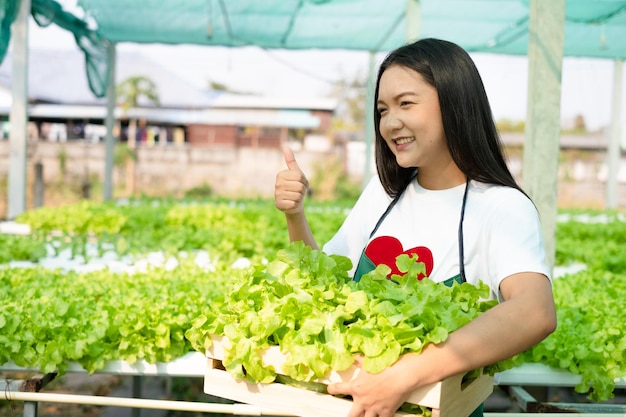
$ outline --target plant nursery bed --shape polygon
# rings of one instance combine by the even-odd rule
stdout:
[[[236,380],[223,367],[224,350],[229,348],[229,341],[226,337],[212,336],[212,348],[207,350],[208,368],[205,375],[204,386],[205,393],[211,395],[257,406],[278,413],[304,417],[344,417],[348,414],[353,402],[349,399],[335,396],[281,383],[251,383],[245,380]],[[483,374],[469,381],[464,381],[464,374],[460,374],[418,389],[412,392],[407,402],[431,409],[433,417],[468,417],[493,391],[493,377]],[[281,368],[287,359],[277,346],[272,346],[263,353],[262,357],[265,365],[274,367],[277,374],[285,375]],[[355,366],[345,371],[329,373],[325,378],[316,380],[315,382],[326,384],[351,380],[357,376],[359,369]],[[397,412],[396,417],[411,415],[405,413]]]

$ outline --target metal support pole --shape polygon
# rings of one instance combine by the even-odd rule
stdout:
[[[610,140],[607,155],[608,173],[606,187],[606,209],[616,209],[618,205],[617,191],[618,187],[618,175],[620,159],[620,152],[621,130],[620,122],[621,108],[623,60],[616,60],[614,63],[613,98]]]
[[[141,375],[136,375],[138,376],[132,376],[132,388],[133,398],[141,398],[142,396],[142,385],[143,381]],[[132,410],[132,416],[135,417],[141,417],[141,409],[137,408],[136,408]]]
[[[23,413],[23,417],[37,417],[38,415],[38,402],[34,401],[26,401],[24,404]]]
[[[376,68],[376,51],[370,51],[370,55],[366,99],[365,126],[364,134],[365,136],[365,164],[363,180],[363,188],[368,183],[371,177],[371,162],[373,154],[373,143],[375,140],[373,121],[375,80],[377,75]],[[405,43],[413,42],[418,40],[420,35],[421,18],[420,11],[420,0],[406,0],[405,23]]]
[[[373,143],[375,139],[373,111],[374,111],[374,95],[376,72],[375,68],[376,64],[376,55],[374,51],[369,51],[369,64],[366,95],[365,122],[364,141],[365,139],[365,162],[363,178],[363,187],[364,189],[371,177],[371,169],[373,150]]]
[[[420,7],[419,0],[407,0],[406,14],[405,41],[407,43],[416,41],[419,39],[420,27]]]
[[[105,145],[105,160],[104,183],[104,193],[103,197],[105,201],[111,200],[113,196],[113,176],[114,150],[116,139],[113,134],[115,118],[115,108],[116,94],[115,90],[116,68],[116,49],[115,44],[110,44],[108,48],[108,55],[109,65],[107,91],[106,95],[107,99],[106,115],[105,124],[106,128]]]
[[[42,207],[44,204],[45,184],[44,181],[44,169],[42,161],[38,161],[35,165],[35,173],[33,193],[34,194],[33,201],[33,207],[36,208]]]
[[[31,0],[21,0],[19,11],[12,28],[13,60],[11,80],[12,84],[12,104],[9,117],[10,123],[9,163],[8,182],[8,196],[7,219],[13,219],[26,210],[26,177],[28,105],[28,20],[30,15],[31,5]]]

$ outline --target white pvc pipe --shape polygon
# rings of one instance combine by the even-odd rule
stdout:
[[[81,395],[37,393],[4,391],[4,400],[13,401],[60,403],[120,407],[200,412],[255,416],[269,415],[274,416],[285,416],[292,417],[292,415],[263,409],[256,406],[245,404],[223,404],[143,399]],[[484,417],[544,417],[545,413],[494,413],[486,412]],[[584,413],[588,417],[615,417],[617,414],[601,413]],[[569,417],[572,413],[551,413],[550,417]]]
[[[0,398],[9,401],[41,402],[106,406],[131,408],[152,409],[215,413],[255,416],[267,415],[278,416],[292,416],[288,414],[283,414],[247,404],[225,404],[146,399],[115,397],[63,394],[5,391],[0,394]]]

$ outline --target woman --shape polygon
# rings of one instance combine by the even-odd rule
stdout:
[[[382,262],[394,269],[394,258],[401,253],[415,253],[426,266],[427,278],[450,285],[453,281],[486,282],[500,303],[465,326],[452,333],[444,343],[428,346],[419,354],[405,354],[392,366],[375,376],[362,371],[355,381],[329,385],[328,393],[353,396],[353,406],[348,417],[392,416],[412,390],[513,356],[535,345],[556,329],[556,315],[538,214],[531,200],[516,183],[507,166],[481,78],[470,56],[459,46],[443,40],[424,39],[392,51],[382,63],[378,73],[375,96],[376,163],[378,175],[370,181],[339,231],[323,248],[325,252],[348,256],[353,260],[355,280]],[[291,242],[300,240],[317,249],[305,215],[303,203],[308,184],[291,151],[286,148],[285,157],[288,169],[277,174],[275,190],[275,206],[285,213]]]

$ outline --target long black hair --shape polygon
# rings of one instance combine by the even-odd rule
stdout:
[[[415,168],[404,168],[398,165],[394,155],[380,133],[380,115],[376,109],[381,76],[390,66],[401,66],[415,71],[437,90],[444,132],[452,159],[468,179],[512,187],[524,192],[516,182],[506,163],[501,141],[493,119],[489,102],[479,73],[472,59],[466,51],[454,43],[429,37],[401,47],[388,54],[379,68],[376,85],[374,105],[374,123],[376,139],[375,148],[377,170],[382,184],[387,193],[393,197],[402,192],[415,173]]]

